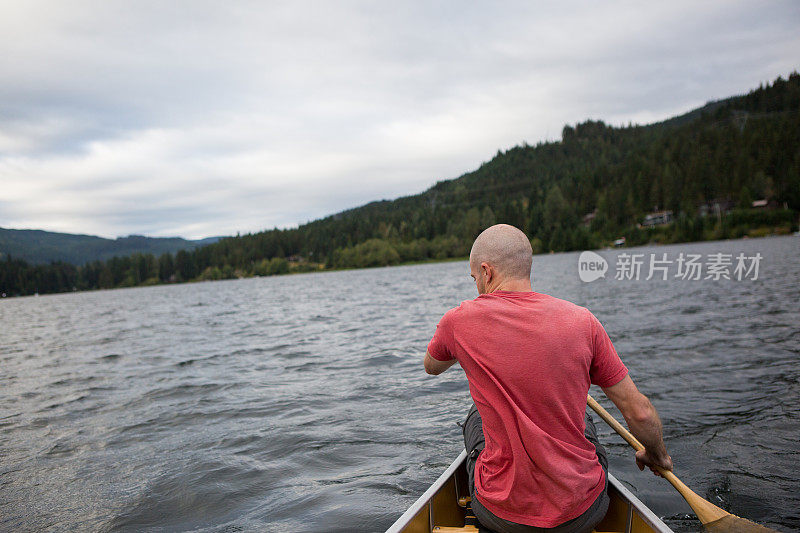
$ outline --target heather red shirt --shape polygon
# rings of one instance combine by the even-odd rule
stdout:
[[[590,383],[605,387],[616,384],[628,374],[601,324],[587,309],[557,298],[533,292],[496,291],[465,302],[446,313],[439,323],[427,350],[436,360],[445,361],[456,358],[465,371],[472,397],[482,418],[486,447],[477,460],[475,471],[476,496],[486,508],[500,518],[537,527],[553,527],[582,514],[604,489],[605,477],[593,446],[584,436],[586,399]]]

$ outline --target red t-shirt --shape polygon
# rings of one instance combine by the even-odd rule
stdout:
[[[470,392],[482,418],[486,447],[477,460],[475,471],[476,496],[486,508],[500,518],[537,527],[553,527],[582,514],[604,489],[605,480],[594,447],[584,436],[586,399],[590,383],[605,387],[616,384],[628,374],[601,324],[587,309],[557,298],[533,292],[496,291],[465,302],[444,314],[428,347],[430,355],[441,362],[456,358],[467,375]]]

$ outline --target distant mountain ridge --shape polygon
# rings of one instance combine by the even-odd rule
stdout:
[[[126,256],[136,253],[160,255],[164,253],[175,253],[181,250],[192,250],[218,241],[223,237],[214,237],[198,240],[189,240],[178,237],[157,238],[138,235],[108,239],[92,235],[62,233],[39,230],[21,230],[0,228],[0,259],[9,256],[36,264],[40,264],[61,261],[77,265],[81,265],[98,260],[104,261],[116,256]]]

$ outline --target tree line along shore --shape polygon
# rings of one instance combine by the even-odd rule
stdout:
[[[479,168],[456,179],[441,181],[423,193],[388,201],[375,202],[290,229],[276,229],[232,237],[193,250],[161,254],[136,254],[78,265],[63,262],[32,264],[10,256],[0,257],[0,293],[12,296],[282,274],[330,269],[371,267],[467,256],[473,239],[483,228],[496,223],[508,223],[523,229],[530,237],[535,254],[600,248],[624,240],[626,246],[750,237],[797,232],[800,201],[800,76],[796,72],[742,95],[711,103],[688,113],[653,125],[613,127],[595,120],[563,128],[561,141],[517,146],[495,156]]]

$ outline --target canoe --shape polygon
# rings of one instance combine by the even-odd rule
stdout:
[[[474,525],[474,518],[470,519],[467,514],[469,510],[469,498],[465,463],[466,451],[462,451],[458,457],[417,501],[388,529],[386,533],[476,533],[480,530]],[[673,533],[670,528],[642,502],[609,473],[608,475],[610,503],[608,512],[602,521],[596,526],[595,531],[601,532],[650,533]]]

